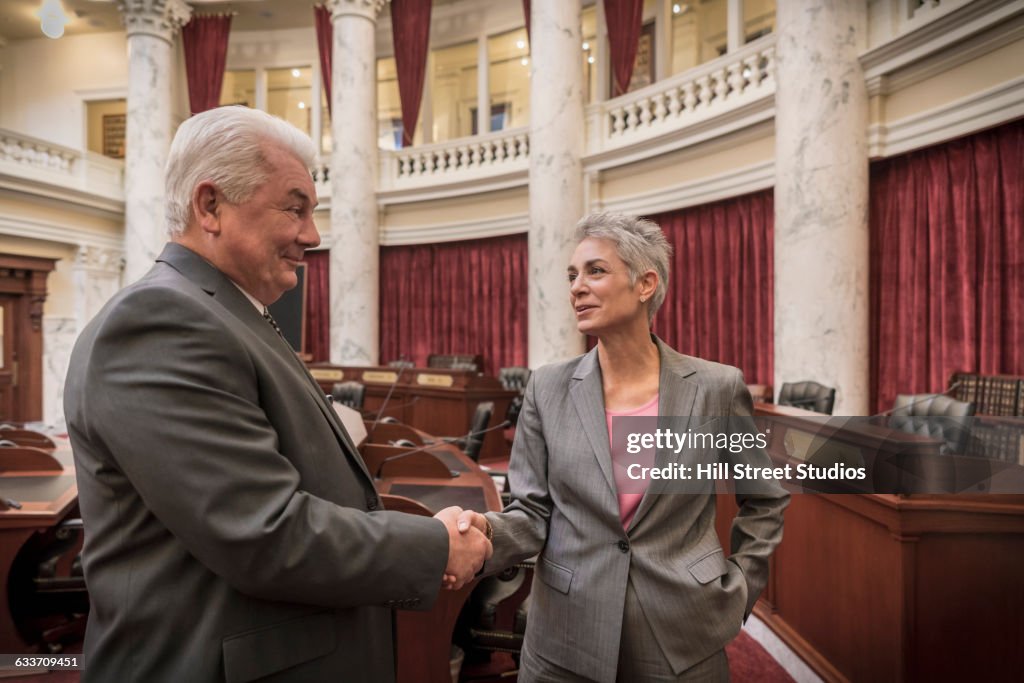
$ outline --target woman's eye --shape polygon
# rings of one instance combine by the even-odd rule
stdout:
[[[568,280],[570,283],[574,281],[577,277],[576,273],[569,273],[568,276]]]

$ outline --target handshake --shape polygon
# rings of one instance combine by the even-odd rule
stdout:
[[[485,561],[491,557],[493,550],[490,538],[490,526],[483,514],[453,506],[442,510],[434,516],[446,526],[449,538],[449,556],[442,583],[443,587],[449,590],[458,590],[471,581],[481,569]]]

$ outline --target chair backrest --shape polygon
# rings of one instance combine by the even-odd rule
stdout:
[[[476,407],[470,426],[470,431],[466,438],[465,454],[474,461],[478,460],[483,441],[486,435],[479,433],[487,428],[494,410],[494,402],[487,401],[479,403]]]
[[[831,415],[833,410],[836,390],[814,381],[801,381],[790,383],[783,383],[777,404],[784,406],[790,406],[802,408],[825,414]]]
[[[365,386],[361,383],[349,381],[349,382],[334,383],[331,393],[335,401],[355,410],[362,410],[365,396]]]
[[[921,395],[898,395],[891,412],[890,426],[895,429],[943,440],[945,443],[943,453],[963,453],[968,435],[968,419],[975,414],[975,407],[972,403],[960,401],[941,394],[923,394]]]
[[[507,390],[513,390],[522,393],[525,389],[531,375],[531,370],[526,367],[513,366],[509,367],[500,368],[498,377],[503,387]]]
[[[427,358],[427,367],[441,369],[470,369],[478,372],[483,369],[483,356],[478,354],[430,354]]]
[[[407,360],[395,360],[388,362],[387,367],[394,368],[405,368],[407,369],[415,367],[415,363],[411,361]]]

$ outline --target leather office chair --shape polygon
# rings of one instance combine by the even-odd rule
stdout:
[[[511,366],[499,369],[499,379],[504,389],[509,390],[516,391],[520,394],[510,402],[506,415],[506,419],[513,425],[517,424],[519,414],[521,410],[523,402],[523,395],[531,375],[531,370],[526,367]]]
[[[897,395],[889,420],[890,427],[909,433],[917,434],[943,440],[942,453],[947,454],[959,454],[964,452],[969,432],[969,418],[975,414],[975,407],[973,403],[959,401],[941,394],[931,395]]]
[[[331,394],[336,402],[358,411],[362,410],[365,396],[365,386],[357,382],[341,382],[335,383],[332,387]]]
[[[502,652],[511,654],[516,665],[521,651],[528,618],[534,563],[532,559],[511,567],[496,575],[482,579],[474,590],[461,613],[456,631],[456,641],[466,652],[466,663],[486,661],[492,652]]]
[[[479,455],[485,435],[480,433],[487,428],[494,410],[493,402],[480,402],[476,407],[470,426],[470,430],[467,435],[453,441],[469,458],[475,462],[479,461]]]
[[[783,406],[791,406],[826,414],[831,415],[833,410],[836,390],[813,381],[803,381],[791,383],[783,383],[777,404]]]

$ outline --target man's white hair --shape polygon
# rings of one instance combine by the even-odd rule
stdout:
[[[290,123],[261,111],[238,105],[215,108],[192,116],[181,124],[171,145],[165,173],[167,231],[173,237],[182,234],[190,220],[192,195],[197,185],[205,180],[214,183],[232,204],[242,203],[270,178],[265,158],[266,144],[277,144],[292,152],[308,167],[312,167],[316,153],[315,146],[309,137]]]

